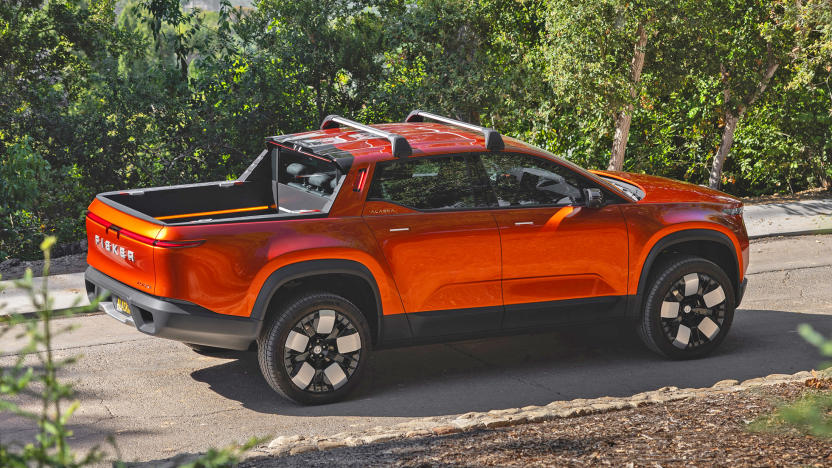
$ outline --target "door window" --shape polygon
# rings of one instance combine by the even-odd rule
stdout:
[[[547,205],[570,205],[583,203],[583,189],[591,186],[587,181],[557,163],[543,159],[521,154],[499,153],[487,153],[480,156],[483,166],[497,199],[497,205],[501,207]]]
[[[377,164],[368,196],[369,200],[387,201],[419,210],[463,209],[483,206],[477,184],[467,157],[462,155],[431,158],[423,158],[382,162]]]

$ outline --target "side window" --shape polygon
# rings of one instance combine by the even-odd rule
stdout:
[[[578,204],[583,202],[583,188],[590,186],[582,178],[555,162],[523,154],[489,153],[480,156],[484,169],[496,195],[498,206],[561,205]]]
[[[472,167],[465,156],[448,156],[436,158],[418,158],[377,163],[367,199],[388,201],[416,209],[461,209],[481,206],[475,194],[475,179],[472,175]]]

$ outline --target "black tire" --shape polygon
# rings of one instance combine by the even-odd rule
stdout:
[[[348,300],[338,295],[325,292],[309,292],[289,300],[281,308],[272,311],[258,342],[258,359],[262,374],[272,389],[289,399],[302,404],[325,404],[341,400],[355,388],[368,364],[371,351],[371,336],[367,320],[358,308]]]
[[[687,255],[675,255],[662,260],[656,267],[655,273],[650,275],[641,319],[638,325],[638,334],[647,347],[658,354],[674,359],[690,359],[702,357],[710,353],[724,340],[732,323],[736,301],[732,284],[726,273],[717,264],[705,259]]]
[[[197,353],[204,355],[209,355],[230,352],[231,350],[225,348],[221,348],[209,346],[201,345],[190,343],[183,343]]]

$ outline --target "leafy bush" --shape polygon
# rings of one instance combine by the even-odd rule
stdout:
[[[36,319],[27,319],[17,314],[0,316],[0,337],[22,327],[28,342],[17,354],[12,366],[0,367],[0,412],[8,412],[31,421],[38,427],[36,442],[18,444],[5,439],[0,440],[0,466],[6,468],[24,468],[32,466],[67,467],[79,467],[92,465],[104,461],[105,453],[97,447],[80,456],[72,450],[68,440],[73,432],[67,427],[70,417],[80,406],[80,402],[74,399],[74,391],[71,384],[62,383],[56,373],[63,367],[74,362],[76,358],[56,359],[53,354],[52,344],[55,337],[72,329],[67,326],[56,330],[53,321],[57,314],[52,309],[52,299],[48,293],[48,279],[50,264],[50,253],[56,242],[56,237],[50,235],[39,244],[45,260],[42,275],[44,279],[38,288],[33,283],[33,272],[28,268],[23,279],[14,282],[15,286],[26,291],[36,311]],[[263,440],[253,438],[243,444],[236,444],[223,449],[213,449],[182,464],[182,468],[208,468],[233,466],[238,463],[243,453]],[[34,412],[24,409],[9,399],[23,395],[35,395],[41,402],[40,411]],[[100,297],[87,306],[74,307],[64,311],[59,315],[66,316],[97,310]],[[33,357],[37,360],[37,365],[27,364],[27,359]],[[116,461],[114,466],[125,466],[124,462]],[[114,439],[109,439],[110,444],[116,445]]]
[[[810,393],[793,402],[781,406],[773,413],[757,419],[751,426],[752,430],[771,431],[791,429],[818,437],[832,438],[832,378],[813,372],[815,377],[807,382],[807,386],[817,388],[822,390]],[[816,347],[823,357],[832,358],[832,340],[824,337],[809,325],[801,324],[798,330],[801,336]],[[825,362],[820,366],[825,369],[832,366],[832,362]]]

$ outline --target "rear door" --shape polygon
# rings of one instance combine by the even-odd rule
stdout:
[[[499,329],[502,315],[502,302],[500,280],[500,243],[496,222],[486,209],[482,193],[481,178],[474,176],[470,155],[425,157],[376,163],[363,217],[373,233],[390,267],[415,336],[420,337],[459,335],[473,332]]]
[[[607,196],[608,204],[600,208],[583,207],[584,188],[600,188],[590,180],[553,161],[525,154],[489,153],[480,155],[483,169],[493,189],[494,197],[491,203],[497,207],[492,211],[499,228],[502,251],[502,290],[505,306],[504,328],[514,328],[542,324],[588,320],[623,311],[626,292],[628,248],[626,225],[620,209],[615,203],[620,200]]]

